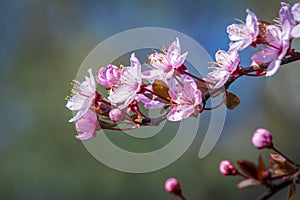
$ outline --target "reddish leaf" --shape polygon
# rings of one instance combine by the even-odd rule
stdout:
[[[102,129],[108,129],[116,126],[118,124],[116,123],[110,123],[100,120],[98,120],[99,124],[100,125]]]
[[[246,160],[238,160],[237,163],[242,171],[247,175],[251,177],[251,178],[258,179],[258,170],[254,163],[250,162]]]
[[[155,93],[159,95],[165,99],[171,100],[169,99],[171,99],[168,92],[169,91],[169,87],[168,86],[164,81],[160,80],[155,80],[153,84],[152,83],[152,88]]]
[[[199,79],[201,80],[196,79],[195,81],[198,89],[203,93],[205,93],[209,91],[211,88],[212,90],[215,84],[214,82],[208,79]]]
[[[258,178],[261,182],[262,181],[266,178],[268,177],[268,172],[266,168],[264,159],[262,153],[259,157],[258,166]]]
[[[232,110],[236,108],[240,103],[240,99],[234,94],[229,92],[226,93],[226,98],[225,105],[226,105],[228,109]]]
[[[287,200],[291,200],[295,197],[296,191],[295,185],[294,184],[289,186],[289,191],[288,195]]]
[[[273,177],[281,176],[289,173],[295,171],[295,166],[284,158],[284,157],[277,153],[270,153],[270,167],[274,173],[274,175]]]

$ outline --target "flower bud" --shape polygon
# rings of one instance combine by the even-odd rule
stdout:
[[[252,137],[252,143],[255,147],[259,149],[268,148],[272,147],[273,143],[272,142],[272,137],[271,132],[266,129],[262,128],[258,128],[254,133]]]
[[[176,194],[174,195],[178,195],[180,196],[182,192],[180,186],[179,182],[174,178],[170,178],[166,180],[165,183],[164,187],[166,192]]]
[[[112,121],[116,122],[122,120],[124,115],[123,114],[121,110],[119,109],[112,109],[109,113],[109,117]]]
[[[111,64],[109,64],[107,68],[103,67],[101,67],[99,71],[97,76],[96,77],[97,82],[102,85],[106,87],[110,87],[118,83],[121,75],[121,69]]]
[[[225,176],[233,175],[232,176],[239,174],[238,173],[238,171],[237,170],[230,161],[226,160],[222,160],[224,161],[221,161],[219,165],[219,169],[222,175],[223,174]]]

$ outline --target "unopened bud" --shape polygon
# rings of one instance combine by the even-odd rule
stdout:
[[[179,182],[174,178],[170,178],[166,180],[165,183],[164,187],[166,192],[181,196],[182,193]]]
[[[238,173],[238,171],[237,170],[230,161],[226,160],[222,160],[224,161],[221,161],[219,165],[219,169],[222,175],[223,174],[225,176],[233,175],[232,176],[239,174]]]
[[[120,121],[122,120],[124,116],[121,110],[119,109],[112,109],[109,113],[109,117],[111,120],[115,122]]]
[[[266,129],[262,128],[258,128],[254,133],[252,137],[252,143],[255,147],[259,149],[268,148],[272,147],[273,143],[272,142],[272,137],[271,132]]]

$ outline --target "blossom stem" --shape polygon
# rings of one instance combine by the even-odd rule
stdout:
[[[206,83],[203,79],[196,76],[186,71],[184,71],[184,74],[190,76],[190,77],[195,79],[204,83]]]
[[[175,104],[175,102],[174,102],[170,99],[168,99],[164,97],[149,89],[145,87],[144,89],[143,87],[144,90],[149,92],[158,97],[166,101],[167,102],[171,102]]]
[[[132,130],[136,129],[140,127],[139,125],[135,125],[135,126],[127,128],[120,128],[110,127],[104,128],[107,130],[112,130],[123,131]]]
[[[187,200],[182,193],[179,195],[178,195],[181,199],[182,200]]]
[[[266,200],[268,199],[276,193],[282,189],[294,183],[296,181],[293,179],[287,179],[287,180],[276,185],[275,185],[271,188],[270,188],[265,192],[260,195],[256,200]],[[299,179],[299,176],[298,177]]]
[[[246,179],[249,179],[249,177],[244,174],[243,174],[238,171],[237,170],[237,175],[238,175]]]
[[[217,105],[213,107],[209,108],[206,108],[205,105],[207,104],[204,104],[203,108],[202,106],[203,110],[213,110],[220,107],[225,101],[226,100],[226,96],[224,93],[222,101]]]

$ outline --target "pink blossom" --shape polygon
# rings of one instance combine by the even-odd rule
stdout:
[[[222,87],[226,82],[230,76],[237,68],[239,63],[240,63],[240,59],[237,51],[231,51],[227,52],[222,50],[220,50],[215,54],[216,60],[216,65],[218,65],[218,67],[212,67],[213,71],[207,74],[207,77],[211,80],[215,81],[216,83],[217,84],[213,87],[217,88]]]
[[[256,148],[261,149],[265,148],[269,148],[273,145],[272,140],[272,136],[270,131],[266,129],[262,128],[258,128],[254,133],[252,137],[252,143]]]
[[[235,50],[239,51],[243,49],[252,44],[255,40],[259,33],[258,23],[256,15],[254,13],[247,9],[246,11],[248,14],[246,18],[246,24],[233,24],[227,27],[227,31],[229,38],[232,42],[230,43],[230,47],[229,51]]]
[[[171,98],[171,100],[177,105],[172,105],[171,107],[171,111],[167,114],[167,119],[171,121],[179,121],[187,118],[191,115],[196,111],[195,107],[199,105],[202,101],[202,94],[200,90],[198,89],[196,84],[193,79],[188,76],[184,76],[183,87],[180,83],[176,86],[169,89],[169,94]]]
[[[279,13],[280,14],[280,18],[279,19],[282,26],[285,22],[289,23],[290,33],[291,37],[297,38],[300,37],[300,24],[298,23],[296,23],[300,21],[300,3],[297,3],[293,6],[290,5],[290,4],[282,2],[281,4],[282,6]]]
[[[171,193],[177,195],[181,195],[182,193],[179,182],[174,178],[170,178],[166,180],[165,183],[164,187],[166,192]]]
[[[134,53],[133,53],[130,58],[131,66],[129,67],[125,67],[122,74],[119,82],[116,86],[116,87],[111,89],[110,91],[110,95],[108,96],[108,100],[113,104],[118,105],[119,108],[122,109],[128,106],[135,98],[140,90],[140,88],[142,84],[141,65],[138,59],[136,58]]]
[[[109,64],[107,68],[104,67],[100,68],[100,69],[97,76],[96,77],[96,81],[100,84],[106,87],[110,87],[116,85],[119,81],[121,74],[121,69],[111,64]]]
[[[235,168],[231,162],[227,160],[224,160],[220,162],[219,167],[219,171],[220,171],[222,175],[226,176],[231,175],[236,175],[238,174],[238,170]]]
[[[85,140],[90,138],[96,136],[96,131],[100,129],[100,126],[98,122],[97,116],[93,111],[89,110],[88,110],[82,118],[77,121],[75,123],[77,131],[79,131],[83,133],[81,134],[76,135],[76,138],[80,140]]]
[[[173,76],[174,70],[175,69],[181,66],[184,62],[187,56],[188,52],[186,52],[183,54],[181,54],[181,50],[180,43],[178,38],[176,38],[176,40],[171,44],[166,53],[167,54],[159,53],[154,53],[148,56],[148,59],[153,69],[143,72],[143,78],[150,80],[161,79],[169,79]]]
[[[266,30],[266,40],[268,43],[267,47],[262,50],[263,51],[258,52],[252,56],[252,60],[257,63],[260,64],[269,63],[267,70],[266,76],[271,76],[277,72],[281,64],[281,61],[285,56],[290,46],[290,42],[289,38],[290,32],[290,24],[286,21],[285,21],[281,28],[273,25],[268,26]]]
[[[79,119],[85,115],[92,104],[95,96],[96,89],[96,85],[94,77],[90,68],[88,71],[90,75],[90,77],[85,76],[85,82],[84,80],[81,84],[78,80],[74,80],[72,91],[72,96],[67,102],[66,107],[73,111],[78,111],[74,117],[69,120],[69,122],[73,122]]]

